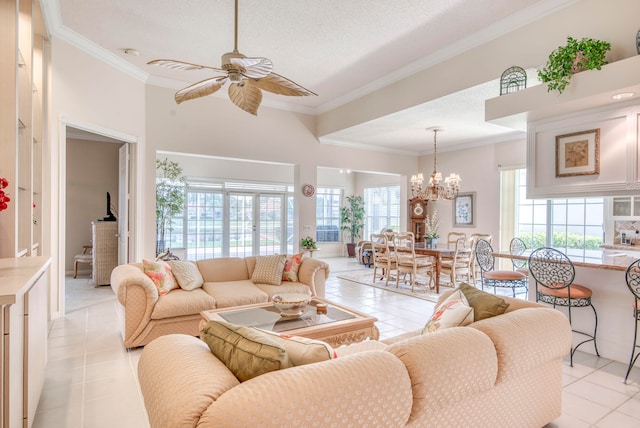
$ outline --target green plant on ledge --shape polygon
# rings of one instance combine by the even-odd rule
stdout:
[[[537,75],[541,81],[548,84],[548,91],[557,90],[560,94],[564,91],[570,80],[573,74],[581,71],[595,69],[600,70],[603,65],[607,64],[605,57],[606,53],[611,49],[611,44],[607,42],[588,38],[584,38],[578,41],[569,35],[566,46],[560,46],[551,53],[545,66],[542,70],[538,70]]]
[[[312,237],[308,236],[304,238],[302,238],[301,243],[302,248],[307,249],[315,249],[316,247],[316,243]]]

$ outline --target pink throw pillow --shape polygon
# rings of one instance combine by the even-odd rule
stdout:
[[[303,257],[303,253],[298,253],[298,254],[287,256],[283,273],[282,280],[285,281],[298,282],[298,273],[301,262]]]
[[[165,295],[170,291],[179,287],[171,271],[171,267],[165,262],[160,260],[158,261],[152,261],[143,259],[143,271],[152,281],[158,289],[158,294],[161,296]]]

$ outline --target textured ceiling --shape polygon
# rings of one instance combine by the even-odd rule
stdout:
[[[274,71],[317,93],[318,97],[283,97],[265,93],[264,104],[315,114],[321,113],[418,70],[420,61],[517,13],[523,14],[541,4],[565,4],[567,0],[249,0],[239,0],[239,51],[248,56],[265,56],[274,63]],[[51,15],[56,15],[59,23],[56,31],[87,40],[148,74],[148,82],[178,88],[212,76],[204,71],[175,71],[147,65],[149,59],[168,58],[218,67],[223,53],[233,50],[233,0],[153,0],[41,0]],[[505,138],[512,130],[484,123],[484,99],[495,96],[498,82],[490,83],[407,110],[326,136],[333,143],[414,153],[425,152],[425,130],[416,127],[416,117],[430,112],[441,126],[456,130],[445,137],[460,143]],[[125,55],[124,48],[134,48],[140,52],[139,56]]]

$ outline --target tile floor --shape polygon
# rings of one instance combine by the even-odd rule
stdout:
[[[54,322],[49,337],[49,350],[45,384],[34,422],[33,428],[143,428],[148,426],[143,402],[136,379],[136,367],[141,350],[127,351],[123,348],[120,334],[116,327],[115,300],[104,301],[67,313],[65,317]],[[631,382],[627,386],[621,382],[626,369],[624,364],[578,352],[572,369],[566,361],[564,367],[562,416],[549,424],[547,428],[597,427],[602,428],[640,427],[640,368],[633,369]],[[373,315],[379,319],[377,325],[383,338],[420,328],[433,310],[433,303],[384,290],[364,286],[335,278],[338,272],[363,268],[351,258],[325,259],[331,264],[332,274],[327,284],[327,298]]]

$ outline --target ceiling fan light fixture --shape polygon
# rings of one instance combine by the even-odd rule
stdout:
[[[147,64],[163,66],[170,69],[183,70],[198,70],[207,69],[223,75],[218,75],[193,84],[176,92],[175,99],[177,103],[209,95],[220,89],[229,79],[232,83],[229,89],[229,95],[232,102],[237,106],[247,112],[256,115],[262,99],[262,91],[267,91],[275,94],[289,96],[307,96],[316,94],[284,77],[272,72],[272,63],[268,58],[258,57],[247,57],[239,52],[237,48],[238,18],[238,0],[235,0],[234,25],[234,50],[222,55],[220,68],[167,59],[150,60]]]

